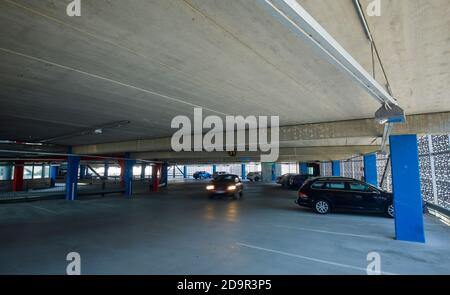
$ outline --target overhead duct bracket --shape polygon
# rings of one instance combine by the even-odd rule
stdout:
[[[385,104],[375,112],[375,119],[379,124],[394,123],[402,123],[406,122],[406,120],[405,113],[403,109],[397,105],[395,105]]]

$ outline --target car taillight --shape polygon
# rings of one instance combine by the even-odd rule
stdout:
[[[305,194],[299,191],[298,194],[299,198],[306,199],[308,199],[308,196]]]

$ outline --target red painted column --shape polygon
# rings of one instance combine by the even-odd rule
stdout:
[[[120,178],[121,188],[124,188],[125,186],[125,160],[119,160],[119,165],[121,170],[120,173]]]
[[[15,164],[14,171],[13,190],[14,192],[23,191],[24,185],[23,186],[24,165],[23,167],[24,162],[22,161],[16,161]]]
[[[154,164],[152,167],[152,191],[154,192],[158,192],[159,188],[160,179],[159,179],[158,175],[158,171],[162,170],[161,169],[161,164]]]

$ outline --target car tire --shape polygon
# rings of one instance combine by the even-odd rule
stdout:
[[[331,204],[326,200],[321,199],[314,202],[314,206],[313,208],[316,213],[324,215],[329,213],[331,210]]]
[[[390,218],[394,218],[395,216],[395,211],[393,203],[391,203],[387,205],[385,210],[385,214]]]

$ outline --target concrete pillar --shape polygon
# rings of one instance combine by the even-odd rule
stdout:
[[[395,218],[395,225],[396,239],[400,240],[425,243],[423,216],[423,207],[420,182],[417,135],[396,135],[390,137],[390,147],[391,159],[392,177],[394,198]]]
[[[5,166],[4,167],[4,175],[3,179],[6,180],[11,180],[13,175],[12,174],[12,165],[7,165]]]
[[[142,179],[140,180],[145,179],[145,173],[146,167],[146,163],[142,163],[141,166],[141,176],[139,177]]]
[[[247,164],[243,163],[241,165],[241,177],[242,179],[246,179],[246,165]]]
[[[366,182],[375,186],[378,186],[377,167],[377,161],[376,154],[372,154],[368,155],[364,155],[364,177]]]
[[[188,178],[187,171],[187,167],[188,166],[184,165],[183,170],[183,175],[184,179]]]
[[[339,176],[341,175],[340,166],[340,161],[332,161],[332,176]]]
[[[107,178],[108,178],[109,162],[107,161],[105,161],[104,166],[104,177]]]
[[[307,163],[305,163],[301,162],[300,164],[299,162],[299,170],[300,174],[305,175],[309,174],[308,173],[308,167]]]
[[[24,175],[24,162],[22,161],[16,161],[15,164],[14,170],[13,189],[14,192],[23,191],[24,187],[23,177]]]
[[[277,163],[261,163],[261,167],[262,181],[267,182],[271,182],[275,181],[278,176],[281,175],[281,165]]]
[[[118,163],[119,163],[120,171],[120,180],[121,188],[124,189],[125,189],[125,176],[126,164],[125,160],[119,160]]]
[[[127,196],[131,196],[133,192],[133,167],[135,163],[135,160],[127,159],[128,160],[124,160],[124,170],[123,175],[124,191],[124,195]]]
[[[56,183],[56,178],[58,174],[59,167],[57,166],[50,166],[49,170],[50,181],[51,187],[54,187]]]
[[[66,187],[66,200],[68,200],[72,201],[76,199],[77,199],[77,187],[78,179],[79,167],[80,157],[71,155],[72,156],[68,156],[67,163]]]

